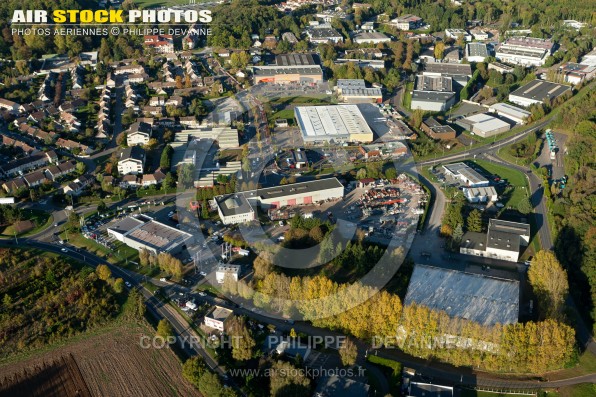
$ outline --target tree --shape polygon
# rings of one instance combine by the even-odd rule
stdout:
[[[171,160],[173,153],[173,149],[171,145],[166,145],[162,151],[160,159],[160,168],[165,171],[169,170],[171,166]]]
[[[390,180],[396,179],[397,177],[397,172],[395,168],[394,167],[390,167],[385,170],[385,177]]]
[[[259,279],[263,279],[269,274],[273,271],[274,266],[272,257],[270,253],[265,251],[261,251],[255,260],[253,264],[254,274],[254,278]]]
[[[232,389],[224,387],[221,382],[218,376],[210,371],[205,371],[201,377],[200,376],[199,386],[198,388],[202,395],[212,397],[230,397],[235,395]]]
[[[525,197],[526,198],[521,199],[517,206],[518,211],[522,214],[526,215],[532,212],[533,208],[529,198]]]
[[[151,254],[150,253],[147,249],[143,248],[142,247],[139,251],[139,261],[141,266],[145,266],[149,265],[150,261],[149,260]]]
[[[443,54],[445,49],[445,45],[443,41],[440,41],[436,43],[434,49],[434,57],[439,60],[442,60],[443,58]]]
[[[99,279],[106,281],[107,280],[111,277],[111,272],[110,268],[107,265],[103,264],[102,265],[98,265],[96,269],[96,273]]]
[[[339,354],[343,365],[346,366],[350,366],[355,365],[358,353],[357,347],[351,339],[347,338],[342,345],[339,350]]]
[[[108,208],[106,204],[103,200],[100,200],[100,201],[97,207],[97,211],[101,213],[107,211]]]
[[[77,162],[75,166],[75,169],[78,175],[81,175],[85,173],[86,169],[86,165],[82,162]]]
[[[166,319],[161,319],[158,324],[156,334],[161,337],[165,339],[172,338],[170,337],[174,336],[174,331],[172,326],[168,320]]]
[[[289,363],[281,361],[275,361],[272,366],[270,376],[270,394],[272,397],[297,396],[310,395],[310,380],[305,375],[303,371],[297,371],[293,365]]]
[[[201,213],[202,218],[204,219],[208,219],[209,217],[209,210],[207,200],[203,200],[201,207],[202,212]]]
[[[467,220],[467,230],[473,232],[482,232],[482,216],[480,211],[476,209],[475,209],[470,212],[468,217]]]
[[[455,244],[459,245],[461,243],[464,233],[463,234],[463,229],[461,224],[458,224],[454,230],[452,236],[452,240]]]
[[[194,181],[194,168],[192,164],[184,164],[178,167],[178,179],[180,184],[185,188],[191,187]]]
[[[561,265],[553,252],[541,250],[537,253],[531,262],[528,272],[528,278],[533,290],[537,297],[543,316],[547,318],[557,318],[561,316],[564,306],[564,302],[568,293],[569,286],[566,272]]]
[[[253,350],[256,345],[256,343],[251,334],[246,324],[244,317],[234,316],[229,323],[227,333],[231,337],[232,351],[232,356],[235,360],[244,361],[251,359],[253,355]]]
[[[202,357],[198,356],[195,356],[188,359],[184,362],[182,371],[183,377],[196,387],[198,388],[200,384],[200,379],[207,369],[204,361]]]
[[[366,178],[367,174],[367,172],[366,168],[361,168],[357,171],[356,175],[356,179],[358,179],[358,180]]]
[[[117,278],[114,282],[113,284],[113,288],[116,293],[122,293],[124,289],[124,281],[122,278]]]

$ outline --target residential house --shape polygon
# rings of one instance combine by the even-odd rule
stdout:
[[[121,152],[119,157],[118,164],[118,170],[121,175],[126,175],[131,174],[135,175],[143,173],[145,162],[145,151],[139,146],[133,146],[125,149]]]
[[[144,122],[134,122],[129,128],[126,132],[127,142],[128,146],[142,145],[146,145],[149,141],[151,137],[152,133],[152,126]]]

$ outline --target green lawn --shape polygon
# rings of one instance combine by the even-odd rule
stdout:
[[[553,392],[549,393],[549,397],[551,396],[570,397],[591,397],[596,395],[596,384],[583,383],[578,385],[568,386],[560,388],[558,392]]]
[[[35,224],[35,228],[31,230],[17,235],[19,237],[24,237],[36,234],[44,230],[48,227],[52,225],[53,219],[52,215],[44,211],[33,209],[24,209],[23,212],[22,221],[27,220],[31,220]],[[0,238],[14,237],[15,233],[13,226],[12,225],[6,227],[0,234]]]
[[[511,190],[505,193],[506,198],[502,202],[507,207],[517,208],[517,204],[524,198],[528,196],[528,184],[526,176],[521,172],[510,168],[506,166],[496,164],[489,161],[481,160],[474,160],[474,162],[488,172],[497,175],[502,179],[506,179],[512,186]]]
[[[407,109],[411,109],[411,105],[412,95],[411,93],[414,88],[414,83],[412,82],[408,82],[410,83],[407,83],[404,90],[403,99],[403,107]]]

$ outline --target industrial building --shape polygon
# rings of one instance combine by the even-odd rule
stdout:
[[[470,203],[476,203],[495,202],[499,199],[496,191],[494,187],[489,186],[487,187],[479,187],[463,188],[462,192],[466,198]]]
[[[465,86],[472,76],[471,66],[469,64],[447,63],[428,62],[424,64],[424,70],[423,75],[433,76],[440,76],[449,77],[452,79],[454,90],[458,90]]]
[[[361,44],[369,43],[376,44],[389,42],[392,40],[387,36],[380,32],[362,32],[354,35],[353,40],[354,43]]]
[[[156,255],[163,252],[174,254],[180,252],[185,246],[193,243],[194,239],[193,235],[157,221],[146,215],[140,215],[133,217],[127,217],[118,222],[114,225],[107,228],[107,234],[128,246],[137,250],[145,249]]]
[[[469,187],[482,187],[489,186],[489,181],[484,177],[476,171],[464,163],[460,162],[459,163],[455,163],[442,166],[447,175],[451,176],[453,178],[458,179],[464,183]]]
[[[294,111],[297,122],[299,126],[305,143],[318,143],[329,142],[333,143],[344,142],[371,142],[373,139],[373,133],[357,105],[330,105],[328,106],[301,106],[295,107]]]
[[[567,85],[559,84],[537,79],[536,79],[509,94],[509,101],[524,107],[528,107],[534,104],[540,103],[544,103],[545,100],[551,101],[565,94],[571,94],[571,87]]]
[[[362,79],[338,79],[336,89],[341,101],[348,103],[381,103],[383,97],[381,87],[367,87],[365,81]]]
[[[275,65],[253,66],[254,83],[276,83],[280,84],[295,83],[319,83],[323,82],[323,71],[320,65],[316,61],[312,54],[285,54],[276,56],[276,61]]]
[[[596,74],[596,65],[583,64],[579,63],[573,63],[569,62],[559,67],[558,73],[563,76],[563,80],[568,83],[575,84],[579,84],[584,81],[588,81],[592,79]]]
[[[519,281],[504,279],[426,265],[416,264],[412,274],[403,306],[414,304],[422,305],[432,309],[445,312],[451,317],[460,318],[478,323],[485,326],[503,325],[517,323],[519,314]]]
[[[538,67],[544,65],[546,58],[552,54],[554,43],[547,39],[524,37],[511,37],[497,47],[496,54],[496,58],[501,61],[507,63],[525,66],[534,66]]]
[[[420,28],[423,24],[423,20],[422,18],[412,14],[406,14],[392,20],[391,19],[391,24],[395,26],[398,30],[412,30]]]
[[[338,200],[344,197],[344,187],[337,178],[324,179],[277,186],[242,192],[229,195],[217,196],[215,200],[222,223],[227,224],[243,223],[255,219],[256,208],[260,207],[264,210],[311,204],[332,200]]]
[[[463,128],[474,133],[475,134],[484,138],[493,136],[500,133],[508,131],[511,127],[510,124],[486,113],[480,113],[458,120],[457,124]]]
[[[206,128],[188,129],[176,133],[175,140],[179,142],[187,143],[193,140],[208,140],[217,141],[219,147],[223,149],[233,148],[237,148],[241,145],[239,143],[238,130],[230,127],[212,127],[214,128],[204,127]]]
[[[415,89],[412,94],[411,105],[411,109],[419,109],[431,111],[446,111],[454,105],[456,100],[456,96],[453,87],[453,81],[451,77],[443,76],[439,74],[432,74],[428,75],[425,74],[417,76]]]
[[[456,138],[456,131],[452,127],[445,125],[440,124],[435,118],[430,117],[422,121],[420,128],[430,137],[434,139],[443,140],[451,140]]]
[[[486,44],[478,42],[474,42],[466,44],[466,57],[469,62],[484,62],[485,58],[489,56],[487,46]]]
[[[514,262],[518,262],[521,247],[528,245],[530,240],[530,224],[499,220],[497,219],[490,219],[487,233],[468,232],[464,234],[460,248],[460,253],[464,254]]]
[[[531,113],[525,110],[515,106],[505,103],[498,103],[490,106],[489,111],[496,114],[500,117],[516,124],[525,124],[527,119],[531,114]]]
[[[319,44],[332,43],[339,43],[343,42],[343,37],[336,29],[332,28],[330,24],[325,24],[312,27],[306,30],[306,33],[311,43]]]

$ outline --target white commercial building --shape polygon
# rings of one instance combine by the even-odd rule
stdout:
[[[560,96],[571,92],[571,86],[536,79],[509,94],[509,101],[524,107],[529,107],[534,104],[542,103],[546,100],[550,101]]]
[[[464,163],[461,162],[457,163],[449,164],[443,166],[444,171],[445,169],[446,174],[465,183],[469,187],[484,187],[489,186],[489,181],[484,177],[476,171]]]
[[[463,37],[466,42],[470,42],[472,40],[472,36],[466,31],[462,29],[446,29],[445,32],[446,37],[456,40],[457,40],[460,36]]]
[[[551,55],[554,44],[550,40],[544,39],[524,37],[511,37],[497,47],[496,54],[497,59],[504,62],[526,66],[543,66],[547,57]]]
[[[221,264],[216,269],[216,280],[218,284],[223,284],[226,278],[230,279],[234,281],[238,281],[241,269],[241,265],[225,264]]]
[[[467,200],[472,203],[476,203],[495,202],[499,199],[496,191],[494,187],[489,186],[487,187],[480,187],[464,188],[463,193]]]
[[[219,306],[215,306],[209,313],[204,316],[204,322],[205,326],[218,330],[225,333],[226,328],[226,324],[233,314],[232,310]]]
[[[460,253],[513,262],[518,262],[521,247],[529,245],[530,237],[530,225],[523,223],[513,222],[494,219],[489,219],[488,234],[481,233],[469,232],[464,235],[460,248]]]
[[[515,106],[505,103],[498,103],[490,106],[489,111],[496,114],[501,117],[513,122],[517,124],[524,124],[531,113],[525,110]]]
[[[294,113],[305,143],[342,142],[371,142],[373,139],[373,133],[357,105],[330,105],[328,106],[299,106],[295,108]]]
[[[256,219],[256,214],[255,210],[245,196],[241,193],[231,194],[216,197],[215,200],[217,207],[219,217],[224,225],[245,223]]]
[[[353,40],[354,43],[361,44],[369,43],[376,44],[390,42],[391,38],[382,33],[378,32],[362,32],[354,35]]]
[[[364,79],[338,79],[337,84],[337,92],[341,100],[348,103],[381,103],[383,97],[381,88],[377,87],[367,87]]]
[[[487,44],[476,42],[466,44],[466,57],[469,62],[483,62],[488,55]]]
[[[328,201],[339,200],[344,197],[344,187],[336,177],[265,188],[216,197],[215,200],[222,223],[227,224],[243,223],[255,219],[256,208],[260,206],[264,210],[301,205],[308,205]]]
[[[107,234],[128,246],[137,250],[145,249],[155,255],[164,252],[173,254],[180,252],[187,244],[191,244],[195,241],[193,235],[157,221],[150,217],[145,215],[141,215],[134,217],[128,217],[107,228]]]
[[[458,120],[457,124],[470,131],[484,138],[493,136],[500,133],[508,131],[511,127],[510,124],[486,113],[481,113]]]

